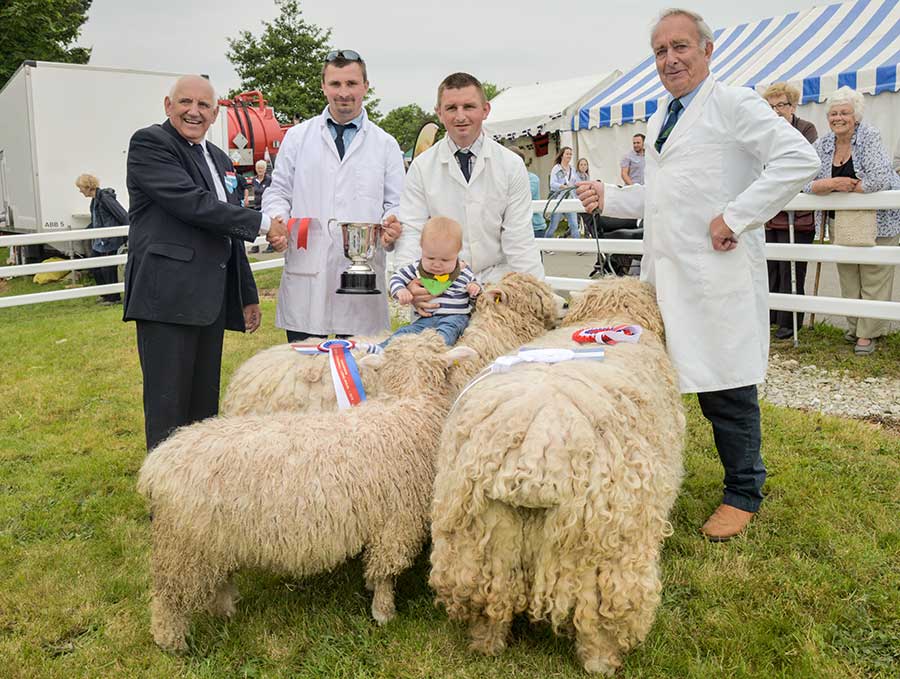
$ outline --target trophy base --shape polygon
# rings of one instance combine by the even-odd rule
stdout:
[[[340,294],[377,295],[382,292],[376,288],[376,276],[374,272],[370,273],[358,273],[344,271],[341,275],[341,286],[335,293]]]

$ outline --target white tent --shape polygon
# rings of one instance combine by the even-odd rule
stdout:
[[[529,169],[541,178],[541,196],[547,196],[549,174],[556,151],[552,143],[548,155],[536,158],[530,137],[562,130],[569,139],[566,143],[571,144],[572,118],[582,106],[593,98],[622,74],[619,70],[610,73],[592,75],[557,81],[510,87],[499,94],[491,101],[491,111],[484,124],[485,132],[508,146],[518,146],[525,154]]]
[[[847,85],[865,94],[865,120],[878,128],[889,150],[893,150],[900,139],[900,77],[900,0],[856,0],[849,2],[818,7],[714,31],[714,51],[711,64],[712,75],[721,82],[754,88],[760,93],[773,82],[786,81],[802,91],[802,100],[797,115],[814,123],[821,134],[828,130],[823,101],[838,87]],[[649,56],[582,106],[573,120],[580,155],[588,157],[596,178],[619,181],[619,159],[631,148],[631,136],[645,130],[645,121],[668,99],[657,74],[653,57]]]

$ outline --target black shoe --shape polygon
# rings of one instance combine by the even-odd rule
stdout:
[[[793,329],[784,327],[779,327],[776,331],[774,335],[775,338],[780,340],[792,338],[793,336]]]

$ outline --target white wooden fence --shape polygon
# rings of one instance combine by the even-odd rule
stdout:
[[[900,247],[851,247],[790,244],[765,244],[766,259],[819,262],[900,265]],[[900,302],[860,300],[804,295],[770,294],[770,308],[796,312],[855,316],[900,321]],[[900,191],[886,191],[868,194],[832,194],[825,196],[800,194],[787,205],[786,210],[900,209]],[[82,270],[122,264],[126,261],[127,255],[107,256],[45,263],[0,267],[0,278],[31,275],[43,272]],[[7,236],[0,236],[0,247],[42,244],[127,235],[129,226],[96,229]],[[0,297],[0,308],[123,292],[123,283]],[[597,243],[594,239],[536,239],[540,249],[558,252],[596,252]],[[639,240],[600,239],[600,251],[609,254],[643,254],[643,243]],[[591,283],[589,279],[548,277],[548,283],[558,290],[567,291],[582,289]],[[255,271],[282,267],[283,258],[253,263],[250,268]],[[558,212],[578,212],[581,208],[579,200],[563,200],[557,208]],[[533,201],[534,212],[543,211],[545,201]],[[255,243],[265,245],[265,239],[259,238]]]

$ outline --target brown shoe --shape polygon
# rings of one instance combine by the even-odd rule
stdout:
[[[748,512],[726,504],[721,504],[713,513],[702,527],[701,532],[710,542],[721,542],[729,540],[742,532],[754,516],[754,512]]]

